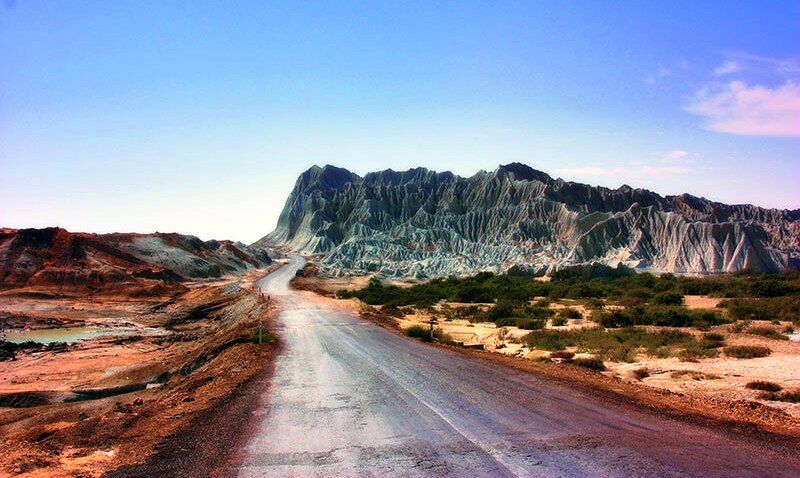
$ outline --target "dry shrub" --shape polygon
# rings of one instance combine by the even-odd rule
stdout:
[[[778,384],[772,382],[757,380],[759,381],[752,381],[746,384],[746,388],[754,390],[758,390],[768,392],[779,392],[784,388]]]
[[[771,349],[763,346],[729,346],[724,348],[725,355],[730,357],[744,359],[765,357],[771,354]]]

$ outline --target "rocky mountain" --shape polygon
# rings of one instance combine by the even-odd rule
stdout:
[[[72,233],[60,228],[38,229],[0,229],[0,289],[23,288],[29,291],[57,293],[93,293],[136,295],[160,295],[185,290],[181,282],[189,279],[216,277],[239,272],[272,263],[264,249],[228,241],[203,241],[193,236],[174,234],[101,234]]]
[[[276,229],[257,243],[325,256],[321,263],[324,272],[334,275],[378,272],[382,276],[428,277],[471,273],[482,270],[502,271],[514,265],[550,270],[569,265],[592,263],[623,264],[641,269],[682,273],[716,273],[742,270],[775,271],[800,268],[800,210],[766,209],[750,205],[728,205],[685,194],[665,197],[650,191],[623,186],[616,190],[555,179],[526,165],[514,162],[490,172],[481,171],[469,178],[420,168],[399,172],[387,170],[361,176],[334,166],[312,167],[299,177],[281,213]]]

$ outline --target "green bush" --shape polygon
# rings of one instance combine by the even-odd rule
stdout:
[[[568,341],[562,333],[551,330],[542,330],[527,334],[523,338],[524,343],[530,348],[552,351],[557,351],[564,350],[567,346],[568,343],[574,343],[573,339]]]
[[[430,341],[430,334],[429,329],[421,325],[412,325],[404,330],[404,334],[409,337],[414,338],[422,339],[424,341]]]
[[[558,317],[566,319],[570,319],[577,320],[582,319],[582,314],[576,309],[568,307],[558,310]]]
[[[551,321],[552,326],[557,327],[563,326],[567,324],[567,319],[563,317],[559,316],[558,317],[554,317]]]
[[[771,354],[771,348],[760,346],[729,346],[724,348],[725,355],[731,357],[743,359],[766,357]]]
[[[588,300],[587,300],[585,305],[587,309],[594,310],[604,309],[604,304],[605,306],[603,299],[593,298]]]
[[[677,277],[667,274],[657,277],[648,273],[637,274],[623,266],[615,268],[601,265],[590,265],[565,269],[554,273],[550,282],[537,281],[530,275],[511,274],[497,275],[486,272],[463,278],[446,277],[404,288],[383,284],[378,280],[372,280],[363,289],[340,291],[339,296],[345,298],[356,297],[371,305],[412,305],[420,307],[430,306],[442,300],[475,303],[483,303],[508,301],[520,304],[527,303],[536,297],[585,299],[588,308],[601,308],[605,300],[632,307],[650,303],[657,310],[649,320],[685,321],[687,312],[679,307],[685,295],[709,295],[731,299],[723,304],[733,319],[779,320],[800,323],[800,273],[785,273],[772,275],[748,273],[731,274],[708,277]],[[691,322],[698,322],[697,318],[690,318]]]
[[[642,349],[649,354],[659,356],[676,354],[681,350],[689,349],[694,355],[710,356],[716,353],[703,350],[701,345],[691,334],[680,331],[670,330],[651,332],[639,327],[628,327],[626,328],[606,330],[600,329],[551,330],[539,330],[531,332],[525,335],[522,340],[529,348],[534,349],[553,351],[563,350],[567,347],[577,347],[579,351],[584,351],[594,354],[603,359],[615,361],[634,361],[637,352]]]
[[[787,340],[790,338],[787,336],[782,334],[777,330],[771,327],[767,326],[754,326],[747,329],[746,333],[754,335],[757,335],[773,339],[782,340]]]
[[[598,371],[605,371],[606,368],[602,360],[594,358],[578,358],[570,361],[571,364],[582,367],[587,368],[591,370]]]
[[[762,320],[769,321],[773,320],[786,321],[792,321],[799,324],[800,318],[800,297],[795,296],[753,299],[736,299],[724,301],[719,305],[726,308],[731,318],[735,320]]]
[[[704,333],[701,343],[704,348],[719,348],[725,346],[725,336],[719,333],[710,333]]]
[[[616,328],[637,325],[647,325],[677,327],[695,327],[704,328],[728,322],[727,319],[713,311],[705,310],[695,310],[691,311],[683,307],[671,306],[638,306],[622,310],[618,309],[593,314],[593,319],[605,328]]]

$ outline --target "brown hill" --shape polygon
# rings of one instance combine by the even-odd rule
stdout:
[[[266,265],[271,262],[265,250],[225,241],[202,241],[196,237],[177,234],[104,234],[73,233],[60,228],[28,229],[6,229],[0,230],[0,288],[66,295],[91,293],[109,295],[169,295],[186,290],[182,282],[188,279],[216,277]]]

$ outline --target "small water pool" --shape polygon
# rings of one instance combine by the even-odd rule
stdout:
[[[63,342],[72,343],[87,339],[108,336],[114,336],[127,335],[135,332],[136,330],[132,328],[127,328],[111,327],[107,328],[93,327],[64,327],[60,328],[52,328],[21,330],[11,330],[3,332],[6,341],[14,343],[20,343],[30,341],[47,344],[45,343]]]

